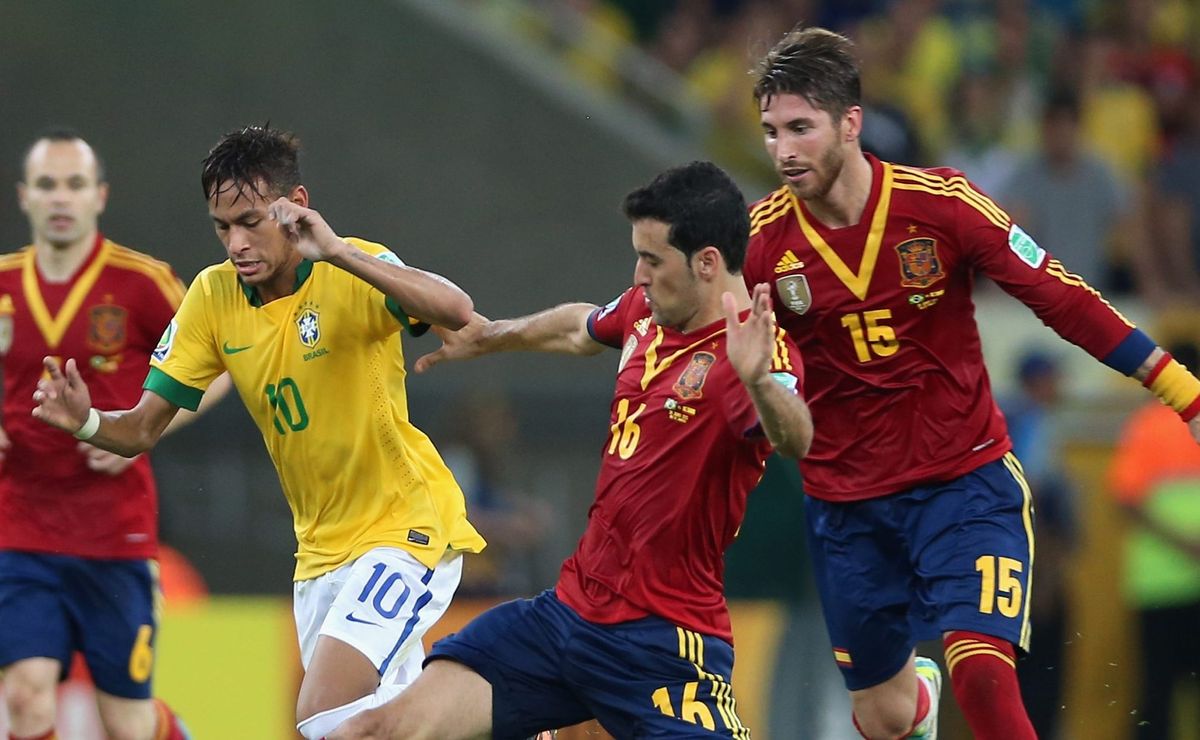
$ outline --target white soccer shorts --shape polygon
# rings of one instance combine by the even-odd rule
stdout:
[[[404,549],[381,547],[369,551],[350,563],[317,577],[294,583],[294,613],[303,667],[307,670],[320,635],[327,635],[350,645],[367,657],[379,671],[381,685],[395,684],[408,685],[419,675],[425,655],[422,639],[427,629],[442,616],[459,584],[462,571],[462,554],[449,550],[435,569],[430,570]]]

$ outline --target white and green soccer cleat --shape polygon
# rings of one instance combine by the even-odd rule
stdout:
[[[915,669],[919,680],[925,683],[929,695],[930,703],[928,712],[926,716],[908,737],[926,740],[936,740],[938,725],[938,709],[942,677],[940,669],[936,662],[929,658],[918,655],[915,660]]]

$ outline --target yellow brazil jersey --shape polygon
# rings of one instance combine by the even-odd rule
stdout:
[[[207,268],[197,276],[154,353],[145,387],[176,405],[195,410],[206,387],[226,369],[263,437],[294,515],[297,554],[296,581],[317,577],[379,546],[401,547],[432,568],[447,548],[478,553],[485,543],[466,519],[464,496],[429,439],[408,420],[400,328],[426,328],[405,315],[400,306],[364,281],[328,263],[303,261],[297,270],[295,293],[262,306],[255,291],[243,285],[230,261]],[[400,261],[384,246],[350,238],[351,245],[387,261]]]

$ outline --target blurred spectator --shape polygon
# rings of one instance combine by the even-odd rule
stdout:
[[[884,160],[907,164],[920,164],[924,158],[917,132],[903,109],[890,99],[879,96],[892,84],[895,63],[883,38],[876,34],[864,34],[858,44],[862,85],[863,128],[860,137],[862,148]]]
[[[622,51],[634,42],[634,28],[628,17],[617,8],[601,0],[566,0],[565,5],[575,11],[574,17],[578,19],[574,42],[565,53],[566,61],[572,65],[580,76],[602,89],[615,90],[622,85],[617,65]]]
[[[1082,37],[1071,39],[1060,50],[1058,77],[1059,84],[1076,90],[1082,104],[1082,122],[1084,139],[1091,150],[1104,158],[1123,178],[1138,182],[1146,174],[1157,152],[1159,135],[1157,118],[1153,100],[1145,90],[1128,80],[1123,67],[1120,43],[1110,30],[1086,32]]]
[[[1166,155],[1153,174],[1151,204],[1153,238],[1146,246],[1147,251],[1153,251],[1151,266],[1157,277],[1171,293],[1193,303],[1200,297],[1200,85],[1193,88],[1188,98],[1184,125],[1174,146]]]
[[[961,45],[964,51],[964,68],[986,71],[997,118],[993,124],[1000,142],[1008,148],[1024,153],[1034,150],[1038,138],[1037,123],[1056,52],[1062,38],[1061,27],[1051,14],[1034,7],[1026,0],[995,3],[978,1],[958,25],[962,30]],[[951,101],[952,116],[957,117],[960,109]]]
[[[1071,272],[1081,276],[1092,285],[1103,290],[1113,287],[1109,274],[1108,244],[1115,227],[1136,228],[1137,212],[1134,202],[1108,165],[1086,150],[1080,134],[1080,101],[1073,91],[1059,90],[1047,100],[1042,117],[1042,137],[1040,150],[1025,159],[1013,175],[1005,192],[997,195],[1009,205],[1010,214],[1037,242],[1053,245],[1053,253]]]
[[[1127,423],[1115,453],[1109,475],[1112,492],[1129,517],[1131,528],[1125,540],[1124,590],[1129,603],[1137,612],[1141,641],[1142,679],[1139,705],[1132,718],[1138,740],[1165,740],[1171,736],[1174,715],[1172,704],[1177,682],[1189,679],[1194,689],[1200,669],[1200,466],[1200,449],[1189,436],[1187,426],[1172,409],[1154,400],[1137,410]],[[1191,370],[1197,369],[1197,345],[1193,342],[1170,347],[1172,355]]]
[[[720,40],[697,57],[685,73],[689,90],[710,108],[713,117],[712,126],[706,147],[716,159],[738,171],[756,173],[765,178],[775,179],[771,165],[762,154],[762,132],[758,111],[752,99],[753,80],[748,73],[752,58],[760,51],[754,44],[776,37],[791,25],[779,6],[770,0],[746,0],[724,28]]]
[[[679,74],[685,74],[688,68],[700,53],[712,43],[719,31],[718,22],[711,3],[692,2],[677,4],[657,35],[649,44],[650,53],[668,68]]]
[[[872,47],[881,51],[881,58],[887,60],[887,66],[877,67],[876,72],[887,72],[887,79],[865,82],[863,88],[887,96],[886,102],[901,110],[916,128],[924,158],[938,154],[949,130],[948,96],[959,74],[961,53],[956,31],[948,19],[938,13],[941,5],[940,0],[891,0],[885,14],[864,20],[853,37],[861,49]],[[900,160],[908,164],[920,163]]]
[[[947,165],[960,170],[985,193],[997,195],[1005,190],[1020,162],[1020,156],[1003,143],[1003,101],[1000,96],[1002,91],[997,75],[987,72],[966,72],[957,82],[950,102],[956,113],[952,120],[949,144],[941,160]]]
[[[1051,740],[1060,732],[1064,674],[1067,666],[1065,648],[1069,633],[1069,585],[1067,577],[1077,538],[1077,511],[1074,489],[1068,480],[1063,465],[1063,447],[1054,414],[1062,399],[1060,366],[1053,357],[1039,350],[1031,350],[1021,357],[1015,369],[1020,390],[1002,404],[1015,454],[1022,465],[1034,499],[1034,527],[1036,535],[1036,578],[1037,598],[1031,601],[1032,650],[1019,664],[1018,675],[1027,711],[1039,737]]]
[[[447,441],[438,443],[443,458],[465,495],[469,515],[476,528],[488,542],[486,550],[466,561],[458,594],[465,597],[492,596],[529,596],[546,585],[536,582],[534,559],[554,523],[552,514],[544,503],[534,499],[513,480],[511,465],[520,459],[516,443],[519,433],[518,420],[508,400],[498,392],[493,390],[466,398],[452,415],[455,427]]]

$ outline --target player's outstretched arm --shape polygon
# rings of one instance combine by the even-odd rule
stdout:
[[[317,211],[307,208],[285,198],[280,198],[269,206],[268,212],[305,258],[316,261],[327,261],[363,280],[399,303],[407,315],[433,326],[461,329],[472,317],[473,303],[469,295],[449,280],[439,275],[406,265],[395,264],[376,258],[353,247],[336,234]]]
[[[444,342],[442,347],[419,358],[414,365],[415,372],[424,372],[439,362],[447,360],[462,360],[496,352],[515,351],[533,351],[579,355],[592,355],[603,351],[604,345],[593,339],[587,328],[588,318],[597,307],[587,303],[571,303],[562,305],[523,317],[492,321],[477,313],[473,314],[470,322],[458,331],[435,330]]]
[[[195,419],[209,410],[225,396],[233,386],[228,373],[223,373],[209,385],[196,412],[182,409],[176,414],[160,436],[167,436],[192,423]],[[128,457],[96,447],[88,442],[80,442],[77,447],[78,451],[85,456],[89,470],[110,475],[119,475],[134,462],[135,458]]]
[[[725,293],[722,298],[727,330],[727,353],[729,360],[748,391],[757,411],[765,434],[777,451],[786,456],[801,460],[806,455],[811,445],[813,434],[813,424],[807,404],[798,394],[786,388],[771,377],[771,365],[776,343],[776,325],[771,306],[770,288],[765,284],[757,284],[753,292],[751,313],[744,323],[739,321],[736,303],[733,294]]]
[[[152,448],[179,408],[156,394],[146,390],[133,410],[100,412],[91,406],[90,393],[77,368],[74,359],[69,359],[62,369],[55,358],[47,357],[43,362],[48,376],[39,381],[34,396],[35,406],[31,414],[50,425],[71,433],[97,447],[127,457],[135,456]]]

